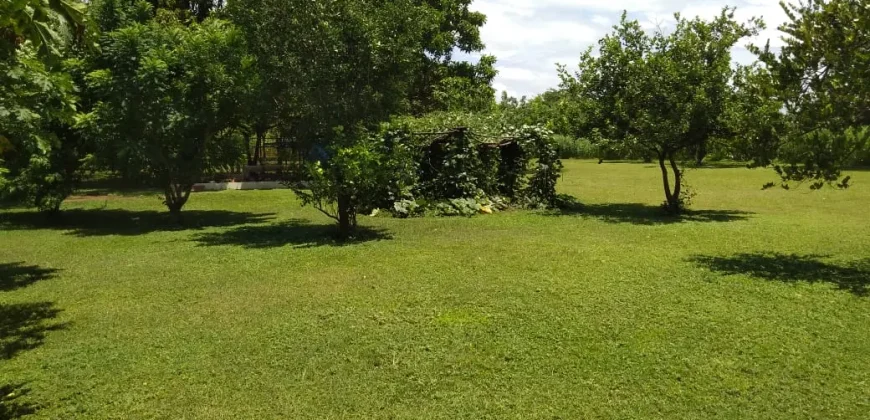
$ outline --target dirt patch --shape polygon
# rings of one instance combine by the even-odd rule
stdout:
[[[108,194],[100,194],[98,195],[74,195],[67,197],[66,201],[76,202],[91,201],[110,201],[126,199],[130,199],[139,198],[136,196],[128,196]]]

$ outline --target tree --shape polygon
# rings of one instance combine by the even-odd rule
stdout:
[[[81,138],[72,129],[77,99],[71,78],[61,61],[71,38],[81,30],[83,4],[72,0],[24,0],[0,3],[0,197],[20,201],[43,210],[57,211],[61,203],[73,190],[84,153],[81,149]]]
[[[707,21],[696,18],[689,20],[676,15],[677,24],[672,33],[645,33],[637,21],[629,21],[625,13],[615,32],[600,40],[600,56],[594,56],[590,48],[582,57],[579,71],[573,75],[561,70],[562,86],[581,98],[592,127],[597,128],[604,137],[623,147],[636,150],[638,154],[649,153],[657,158],[661,171],[665,196],[664,208],[671,213],[679,213],[685,206],[683,169],[680,160],[701,147],[712,137],[724,131],[724,107],[733,73],[730,52],[732,47],[742,38],[756,33],[761,24],[754,20],[747,25],[734,21],[734,9],[726,8],[715,20]]]
[[[760,165],[773,163],[785,186],[791,181],[800,182],[811,181],[814,188],[835,183],[841,187],[848,186],[849,179],[842,176],[841,170],[852,155],[870,144],[870,90],[870,7],[865,0],[809,0],[793,4],[780,3],[790,20],[778,28],[784,33],[783,40],[785,44],[777,55],[768,44],[762,48],[752,45],[751,50],[756,53],[771,78],[760,82],[772,84],[773,90],[758,92],[767,97],[759,100],[772,100],[782,103],[788,128],[779,132],[775,140],[756,147]]]
[[[76,0],[17,0],[0,2],[0,50],[0,54],[6,57],[28,40],[44,56],[50,55],[59,56],[66,39],[70,37],[74,32],[82,27],[85,7],[82,3]]]
[[[240,157],[242,152],[225,135],[238,114],[237,87],[242,85],[241,78],[249,62],[241,33],[228,22],[212,19],[186,26],[171,14],[158,14],[157,19],[141,23],[135,22],[103,35],[99,54],[91,58],[92,70],[87,76],[88,87],[96,99],[93,110],[82,117],[81,124],[99,143],[100,159],[133,174],[140,174],[164,190],[165,204],[170,212],[177,215],[188,199],[193,184],[200,181],[204,173]]]
[[[73,83],[67,73],[52,70],[31,48],[24,48],[16,53],[14,59],[0,61],[0,191],[4,197],[21,201],[40,210],[57,211],[61,203],[72,191],[79,159],[74,142],[77,138],[70,130],[76,109]]]
[[[469,10],[472,0],[415,0],[423,30],[423,48],[416,53],[421,65],[414,78],[409,92],[410,98],[410,113],[417,116],[436,111],[462,111],[481,112],[491,110],[495,103],[495,92],[491,85],[497,73],[495,66],[496,60],[494,56],[483,54],[477,64],[453,60],[454,51],[460,51],[467,54],[482,52],[485,46],[480,37],[480,28],[486,23],[486,15]]]
[[[255,57],[280,119],[291,126],[300,138],[314,139],[331,156],[362,156],[352,150],[393,114],[408,108],[409,91],[421,66],[420,56],[426,46],[424,34],[429,23],[426,9],[411,0],[385,2],[373,0],[336,0],[312,2],[307,0],[240,0],[229,3],[229,14],[245,31]],[[341,235],[349,237],[354,227],[354,198],[359,196],[349,183],[355,170],[350,159],[327,159],[323,162],[324,170],[331,176],[330,183],[343,187],[326,189],[332,193],[326,199],[337,204],[335,210]]]

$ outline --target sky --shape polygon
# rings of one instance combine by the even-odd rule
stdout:
[[[737,6],[736,19],[747,22],[750,17],[762,17],[768,28],[756,38],[743,40],[731,54],[735,62],[747,64],[754,61],[754,56],[744,46],[750,42],[762,46],[769,38],[774,49],[781,44],[777,27],[787,19],[777,0],[475,0],[470,9],[487,14],[487,22],[481,30],[481,36],[486,45],[484,53],[497,56],[499,74],[493,84],[499,98],[503,90],[512,96],[532,96],[558,86],[556,63],[566,64],[570,70],[576,68],[580,54],[610,31],[618,21],[623,10],[627,10],[630,19],[636,19],[647,29],[673,27],[674,12],[680,12],[682,16],[712,18],[719,14],[725,5]],[[475,55],[464,57],[473,61]]]

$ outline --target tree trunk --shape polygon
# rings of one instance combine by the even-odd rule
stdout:
[[[254,153],[251,149],[251,139],[252,133],[249,132],[244,134],[245,144],[245,152],[247,156],[247,165],[252,166],[254,163]]]
[[[257,128],[256,136],[256,140],[253,165],[259,165],[263,163],[261,158],[264,153],[263,148],[266,134],[265,130],[261,128]]]
[[[679,200],[680,190],[680,183],[681,175],[674,159],[673,155],[663,153],[659,153],[659,163],[662,174],[665,194],[665,208],[669,213],[676,214],[680,213],[680,204]],[[674,171],[674,176],[675,186],[671,190],[669,169],[666,163],[666,157]]]
[[[673,191],[671,195],[670,211],[674,214],[679,214],[682,210],[681,194],[682,180],[682,173],[677,164],[673,154],[669,158],[670,164],[674,174],[674,184]]]
[[[705,158],[707,154],[707,148],[706,141],[703,141],[699,143],[695,158],[696,158],[696,164],[697,166],[701,166],[703,165],[703,161]]]
[[[345,240],[352,236],[356,226],[356,216],[353,210],[351,197],[345,194],[340,194],[337,201],[338,207],[339,235],[339,239]]]
[[[192,185],[174,183],[170,182],[165,188],[165,203],[170,213],[174,218],[179,219],[181,210],[188,200],[192,189]]]

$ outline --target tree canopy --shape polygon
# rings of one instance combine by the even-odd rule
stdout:
[[[687,19],[676,14],[677,26],[670,34],[659,31],[650,34],[644,31],[638,22],[629,20],[625,14],[614,32],[599,41],[599,55],[594,55],[590,49],[582,56],[579,71],[572,75],[563,68],[561,74],[563,85],[584,108],[592,126],[607,139],[625,147],[656,156],[661,169],[665,196],[665,209],[676,214],[684,207],[683,173],[679,161],[686,153],[703,146],[710,138],[723,130],[724,103],[729,91],[733,73],[731,66],[731,49],[741,38],[754,34],[758,27],[756,21],[746,25],[734,21],[734,9],[725,8],[715,20]]]
[[[166,14],[144,23],[135,22],[108,33],[102,39],[99,53],[92,58],[86,81],[95,98],[93,109],[81,117],[80,125],[99,143],[99,157],[126,171],[156,183],[165,192],[165,203],[171,212],[178,212],[187,201],[192,187],[210,169],[233,161],[241,155],[223,137],[239,112],[238,91],[245,68],[251,64],[245,53],[244,40],[239,31],[223,21],[213,19],[185,26],[174,15]]]
[[[809,0],[791,4],[781,3],[790,20],[779,28],[783,33],[784,45],[777,55],[768,45],[753,47],[770,78],[756,78],[754,82],[771,87],[755,88],[767,98],[772,98],[783,105],[788,129],[780,132],[775,142],[767,143],[768,149],[761,157],[761,163],[771,163],[770,157],[780,158],[775,167],[785,183],[792,181],[812,181],[815,189],[827,183],[836,183],[842,187],[848,186],[849,179],[841,177],[841,170],[854,153],[870,145],[870,98],[870,13],[870,5],[861,0]]]

